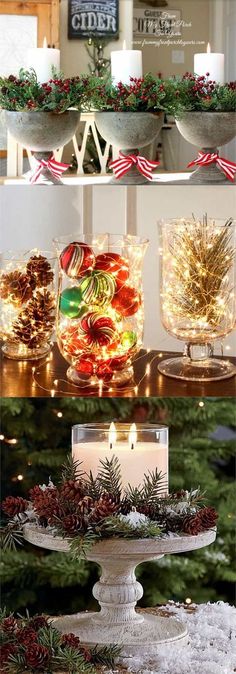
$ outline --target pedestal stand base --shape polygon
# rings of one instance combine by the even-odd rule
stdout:
[[[236,374],[236,368],[231,362],[212,358],[202,361],[191,361],[188,357],[180,357],[172,358],[161,361],[158,365],[158,370],[166,376],[187,381],[214,381],[226,379],[232,377]]]
[[[102,623],[99,619],[99,613],[82,613],[76,615],[59,617],[53,621],[53,625],[62,633],[72,633],[80,637],[81,643],[86,646],[117,644],[121,646],[121,657],[132,657],[139,654],[145,654],[150,655],[158,653],[159,647],[165,644],[177,646],[179,642],[181,645],[187,642],[188,633],[185,625],[177,620],[170,618],[164,618],[155,616],[151,614],[145,614],[141,623],[135,621],[116,625],[108,624],[104,627]]]

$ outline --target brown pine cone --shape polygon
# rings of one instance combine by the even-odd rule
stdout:
[[[50,337],[54,326],[55,318],[55,302],[54,295],[46,290],[41,291],[37,291],[25,308],[18,316],[17,320],[13,324],[13,337],[32,349],[38,347]]]
[[[25,654],[26,663],[28,667],[37,670],[42,669],[48,665],[50,654],[48,649],[40,644],[35,643],[28,647]]]
[[[130,500],[126,499],[124,499],[121,503],[119,509],[119,513],[126,515],[132,511],[132,508],[133,506]]]
[[[61,514],[61,509],[59,505],[58,498],[59,495],[56,487],[47,487],[44,491],[40,487],[36,487],[30,491],[30,494],[33,505],[39,517],[44,518],[50,523],[52,519],[55,516],[59,517]]]
[[[30,620],[29,625],[31,628],[37,632],[39,629],[50,626],[49,625],[48,620],[43,616],[35,616]]]
[[[18,650],[16,645],[12,643],[7,643],[0,645],[0,663],[3,665],[7,664],[8,660],[11,655],[15,655],[17,651]]]
[[[83,524],[81,518],[78,516],[74,514],[70,514],[70,515],[63,516],[61,519],[61,524],[63,528],[63,529],[68,535],[76,533],[78,530],[82,528],[81,525]]]
[[[204,530],[212,528],[216,526],[217,518],[218,518],[218,514],[214,508],[212,507],[204,507],[198,511],[198,516],[200,520],[202,530]]]
[[[0,281],[0,298],[8,301],[8,303],[11,303],[17,306],[20,306],[26,302],[31,299],[35,285],[33,280],[25,273],[16,270],[8,273],[2,273]]]
[[[19,630],[17,634],[17,638],[18,642],[25,646],[27,646],[37,641],[37,633],[32,627],[28,626]]]
[[[18,514],[22,513],[26,510],[28,505],[28,501],[21,497],[16,497],[8,496],[2,503],[2,511],[10,517],[13,517]]]
[[[15,633],[17,630],[18,625],[17,624],[17,620],[13,617],[15,616],[10,616],[5,618],[4,618],[1,623],[1,628],[4,632],[11,633]]]
[[[36,255],[31,257],[30,258],[26,266],[27,271],[34,281],[36,287],[48,286],[53,281],[54,275],[49,262],[48,262],[47,258],[41,255]]]
[[[89,516],[89,522],[97,523],[102,520],[118,512],[119,507],[115,500],[110,494],[104,494],[98,500],[94,502],[94,506]]]
[[[196,515],[187,515],[184,519],[182,525],[182,531],[187,534],[192,535],[196,535],[200,533],[202,529],[201,519],[199,517],[199,513],[194,514]]]
[[[78,502],[82,499],[84,495],[84,491],[83,486],[81,482],[77,482],[73,480],[69,480],[65,482],[61,485],[60,492],[60,498],[65,500],[72,501],[77,503]]]
[[[62,642],[62,646],[68,646],[76,649],[80,647],[80,639],[72,633],[67,633],[69,634],[63,634],[61,638]]]
[[[166,518],[162,523],[165,527],[167,532],[181,532],[183,529],[183,521],[181,517],[181,516],[176,515],[171,517],[172,516],[166,517]]]

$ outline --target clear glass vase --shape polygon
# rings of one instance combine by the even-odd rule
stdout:
[[[55,327],[55,290],[56,256],[52,252],[33,250],[24,251],[8,251],[1,256],[0,269],[0,299],[1,307],[0,332],[3,342],[2,351],[6,357],[17,360],[33,360],[38,359],[46,355],[51,347],[50,341]]]
[[[62,237],[55,241],[59,262],[59,277],[57,297],[57,337],[59,349],[70,366],[67,372],[68,379],[77,385],[97,387],[104,385],[111,387],[122,385],[131,380],[133,376],[132,361],[142,346],[144,316],[142,282],[142,269],[143,259],[147,246],[147,240],[132,236],[102,234],[86,235],[79,234]]]
[[[166,331],[174,337],[185,342],[184,355],[164,360],[157,366],[161,373],[174,378],[193,381],[208,381],[229,378],[235,374],[235,367],[230,361],[214,358],[214,342],[221,341],[233,330],[235,322],[235,222],[231,219],[227,221],[210,219],[205,216],[203,220],[183,219],[160,222],[161,256],[160,270],[161,274],[160,286],[162,322]]]

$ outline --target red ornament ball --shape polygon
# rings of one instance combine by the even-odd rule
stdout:
[[[100,254],[96,257],[95,264],[95,269],[105,271],[113,275],[118,285],[123,285],[129,277],[129,264],[128,260],[116,253],[106,253]]]
[[[83,276],[85,272],[91,271],[93,269],[95,262],[95,256],[93,250],[86,244],[82,242],[73,242],[65,247],[60,256],[60,263],[61,267],[66,274],[71,278],[78,278]]]
[[[102,347],[107,345],[111,343],[114,339],[116,335],[116,326],[111,318],[98,312],[88,312],[81,320],[80,327],[82,337],[88,346],[93,347]]]
[[[112,305],[115,310],[122,316],[127,317],[132,315],[136,313],[140,307],[141,301],[141,297],[139,292],[134,288],[130,286],[124,286],[118,290],[114,297],[112,301]]]
[[[94,369],[95,365],[93,356],[89,354],[87,355],[82,355],[76,363],[75,367],[76,367],[77,372],[81,374],[82,375],[86,375],[89,377],[94,374]]]

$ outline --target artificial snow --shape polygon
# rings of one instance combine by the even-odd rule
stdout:
[[[171,602],[166,606],[160,608],[169,612],[186,624],[189,634],[189,640],[187,644],[170,645],[160,647],[158,655],[154,656],[140,656],[121,660],[122,665],[127,668],[127,673],[138,674],[233,674],[236,670],[236,609],[223,602],[203,604],[198,606],[192,605],[190,610]],[[106,672],[108,674],[121,674],[125,669]],[[158,615],[158,608],[155,613]],[[197,609],[192,611],[192,607]]]

